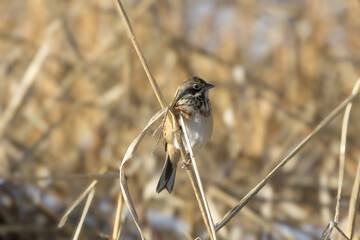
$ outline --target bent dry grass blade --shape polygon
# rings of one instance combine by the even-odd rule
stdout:
[[[131,160],[138,147],[142,140],[146,135],[149,131],[151,126],[167,111],[167,108],[163,108],[154,115],[143,130],[133,142],[129,146],[120,166],[120,184],[122,193],[126,204],[129,209],[131,215],[137,227],[142,239],[146,239],[141,226],[140,221],[137,214],[136,209],[133,202],[129,191],[125,174],[125,163],[126,163]]]

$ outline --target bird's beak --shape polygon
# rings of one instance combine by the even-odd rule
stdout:
[[[210,89],[216,86],[214,86],[214,85],[206,83],[205,87],[203,88],[208,89]]]

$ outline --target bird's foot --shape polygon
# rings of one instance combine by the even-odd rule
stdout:
[[[191,164],[191,158],[189,153],[187,153],[185,157],[186,161],[183,161],[182,164],[182,168],[185,168],[186,166],[186,168],[190,166]]]
[[[181,126],[179,126],[179,128],[177,132],[179,138],[181,138],[182,132]]]

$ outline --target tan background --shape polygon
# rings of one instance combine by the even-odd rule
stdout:
[[[214,131],[211,141],[197,155],[198,165],[216,222],[258,182],[333,109],[349,94],[359,75],[360,57],[360,14],[358,2],[354,0],[309,1],[231,1],[161,1],[123,1],[140,45],[167,101],[170,102],[178,85],[188,76],[198,75],[217,87],[210,92],[214,115]],[[160,107],[116,11],[113,1],[55,0],[1,0],[0,8],[0,118],[16,93],[27,69],[42,46],[48,43],[51,49],[14,116],[6,127],[0,143],[0,176],[62,176],[70,174],[96,174],[105,166],[115,173],[128,146]],[[222,239],[318,239],[325,227],[333,219],[337,186],[339,145],[342,117],[338,117],[318,135],[290,162],[269,183],[218,235]],[[196,237],[205,230],[189,181],[182,169],[178,173],[173,194],[154,194],[164,159],[162,143],[157,136],[147,137],[141,146],[134,161],[127,169],[131,192],[148,235],[155,239],[186,239],[186,235]],[[0,239],[69,239],[79,218],[83,204],[74,210],[64,230],[55,227],[65,210],[88,184],[89,180],[41,181],[17,181],[9,179],[0,184]],[[81,239],[100,239],[111,233],[119,185],[116,179],[100,181],[81,235]],[[340,226],[346,227],[348,203],[360,154],[359,146],[360,112],[356,103],[350,117],[346,157],[344,185],[340,211]],[[124,236],[128,239],[140,239],[126,208],[124,209]]]

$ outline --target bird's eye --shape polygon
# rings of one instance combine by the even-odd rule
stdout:
[[[200,89],[200,86],[196,84],[194,84],[193,87],[193,89],[198,90]]]

